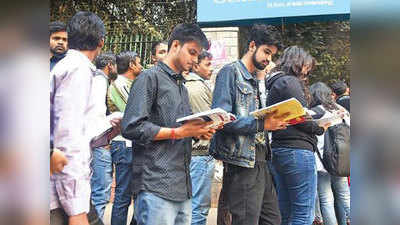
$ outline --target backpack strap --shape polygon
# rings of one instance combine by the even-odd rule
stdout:
[[[127,104],[127,100],[116,85],[115,82],[111,82],[111,87],[112,85],[118,95],[122,100],[125,104]]]
[[[320,158],[320,161],[322,164],[325,170],[328,171],[326,168],[328,168],[325,162],[324,161],[322,156],[318,148],[317,151],[316,150],[319,160]]]

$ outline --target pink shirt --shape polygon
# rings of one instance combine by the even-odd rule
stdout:
[[[51,96],[54,96],[54,101],[49,105],[54,111],[54,118],[51,122],[53,126],[52,130],[54,147],[59,149],[64,152],[68,160],[68,164],[64,168],[62,172],[58,174],[53,174],[50,178],[50,210],[62,207],[69,216],[77,215],[83,213],[88,213],[90,204],[90,167],[91,153],[89,145],[90,135],[88,131],[88,126],[89,116],[94,107],[93,100],[90,96],[92,87],[92,80],[96,69],[88,57],[76,50],[69,50],[65,58],[60,61],[53,69],[50,74],[51,87]]]

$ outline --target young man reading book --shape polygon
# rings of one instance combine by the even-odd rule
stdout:
[[[267,131],[285,128],[284,116],[278,118],[274,115],[269,114],[265,118],[257,119],[248,114],[262,107],[255,70],[263,70],[269,63],[273,55],[277,52],[279,44],[279,33],[273,26],[255,25],[251,30],[248,42],[248,49],[242,59],[224,66],[218,73],[213,96],[212,108],[221,108],[235,115],[237,120],[225,125],[223,129],[217,132],[211,142],[210,153],[217,159],[223,160],[225,168],[221,195],[232,216],[232,225],[267,224],[275,225],[281,223],[277,197],[273,184],[271,175],[267,166],[267,161],[271,154],[268,140]]]
[[[168,53],[165,59],[149,69],[142,72],[132,86],[122,123],[122,135],[132,141],[133,151],[133,176],[132,185],[133,193],[137,195],[135,202],[135,217],[139,225],[186,225],[191,223],[191,210],[192,187],[190,175],[190,163],[192,147],[192,137],[200,137],[204,139],[210,139],[216,130],[207,127],[210,123],[198,121],[190,121],[183,124],[177,123],[177,119],[192,114],[187,90],[184,86],[182,72],[190,70],[193,64],[197,63],[199,55],[203,49],[208,49],[209,45],[205,35],[197,25],[191,24],[179,24],[173,29],[168,42]]]

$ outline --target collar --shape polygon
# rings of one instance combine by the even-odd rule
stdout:
[[[244,64],[241,60],[238,60],[239,63],[242,68],[242,70],[244,73],[243,72],[243,77],[248,80],[252,80],[257,81],[255,77],[250,73]]]
[[[90,61],[88,57],[79,51],[74,49],[71,49],[67,51],[67,55],[70,55],[81,58],[84,63],[87,64],[92,71],[93,72],[97,71],[96,70],[96,68],[94,64]]]
[[[134,81],[130,79],[129,79],[123,75],[119,74],[117,77],[118,80],[119,78],[119,81],[126,83],[131,83]]]
[[[95,75],[98,76],[102,76],[108,80],[109,80],[108,76],[105,74],[103,70],[97,69],[96,68]]]
[[[203,78],[197,74],[193,72],[190,72],[188,76],[186,76],[188,77],[184,79],[187,81],[200,81],[205,82],[204,78]]]
[[[185,80],[183,76],[181,75],[183,74],[179,74],[174,71],[167,65],[164,62],[160,61],[157,63],[157,67],[158,66],[165,72],[170,76],[177,81],[183,81]]]
[[[61,54],[54,54],[50,59],[51,62],[59,61],[60,60],[66,56],[66,52],[65,52]]]

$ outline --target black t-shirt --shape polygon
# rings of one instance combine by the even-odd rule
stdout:
[[[342,95],[344,96],[339,97],[336,102],[340,105],[344,107],[345,109],[346,107],[346,110],[350,112],[350,96],[346,95]]]

